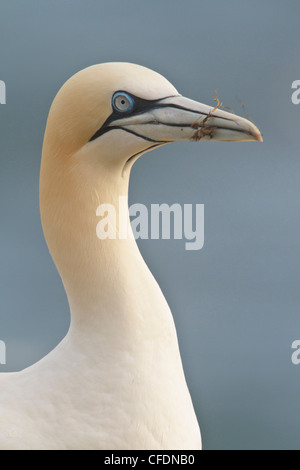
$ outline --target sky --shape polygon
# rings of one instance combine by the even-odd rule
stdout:
[[[185,250],[185,240],[139,240],[139,246],[148,265],[161,286],[174,316],[186,376],[202,432],[204,449],[299,449],[298,420],[300,409],[300,366],[292,363],[292,343],[300,338],[300,251],[299,180],[300,176],[299,131],[300,106],[292,102],[292,82],[300,80],[299,59],[299,26],[300,4],[297,0],[248,1],[154,0],[148,3],[135,0],[54,0],[50,2],[2,0],[0,7],[0,80],[6,84],[6,104],[0,104],[0,339],[6,346],[6,364],[0,365],[0,372],[18,371],[39,360],[55,347],[68,331],[70,318],[69,308],[61,281],[45,243],[40,222],[38,194],[40,161],[44,130],[50,105],[57,91],[70,76],[89,65],[111,61],[126,61],[146,66],[162,74],[185,96],[213,106],[216,89],[223,104],[243,116],[247,113],[263,133],[264,143],[179,142],[155,150],[139,159],[133,167],[130,184],[130,204],[203,204],[205,208],[205,241],[202,250]]]

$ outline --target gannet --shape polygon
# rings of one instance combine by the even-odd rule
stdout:
[[[55,97],[48,116],[43,147],[40,180],[40,203],[42,224],[46,241],[65,288],[71,310],[71,324],[67,335],[53,351],[37,363],[19,372],[0,374],[0,449],[24,450],[105,449],[201,450],[201,435],[183,370],[173,318],[166,300],[143,259],[133,237],[101,240],[96,236],[97,208],[101,202],[118,205],[118,196],[128,196],[130,170],[136,159],[147,151],[174,141],[189,140],[262,141],[260,131],[248,120],[181,96],[167,79],[147,68],[129,63],[106,63],[85,68],[69,79]]]

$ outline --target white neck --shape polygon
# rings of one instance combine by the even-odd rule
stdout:
[[[63,280],[71,310],[71,334],[81,333],[83,329],[91,330],[96,337],[99,332],[109,334],[110,329],[117,325],[121,332],[132,332],[144,329],[143,334],[159,336],[164,332],[164,327],[173,328],[173,320],[161,291],[145,263],[134,239],[110,239],[100,240],[97,236],[96,230],[99,219],[96,214],[98,206],[102,204],[112,204],[116,210],[116,218],[129,221],[128,204],[119,206],[119,196],[128,197],[128,188],[130,171],[122,172],[119,165],[107,168],[101,163],[95,172],[95,166],[87,164],[89,158],[96,160],[94,155],[90,155],[85,150],[85,154],[64,159],[65,164],[57,165],[56,159],[43,158],[41,174],[41,211],[44,231],[51,253]],[[48,176],[55,173],[55,182]],[[114,338],[116,332],[111,332]]]
[[[67,363],[73,365],[61,367],[73,370],[77,383],[89,383],[94,392],[89,395],[89,405],[85,404],[94,416],[96,427],[100,426],[106,434],[107,446],[111,446],[112,427],[119,424],[115,434],[117,445],[136,445],[140,448],[158,446],[162,448],[195,448],[200,445],[199,429],[184,376],[173,318],[164,296],[145,263],[133,238],[99,240],[96,230],[99,219],[96,214],[99,204],[111,204],[115,206],[117,218],[129,220],[128,205],[119,207],[119,196],[128,197],[129,167],[124,172],[124,165],[106,165],[86,148],[83,154],[67,156],[58,163],[59,153],[48,159],[46,145],[41,168],[41,212],[44,231],[51,253],[63,280],[71,310],[71,327],[58,356],[59,364]],[[109,426],[101,404],[108,407]],[[124,433],[130,423],[134,423],[130,432]],[[148,431],[140,433],[139,426],[143,427]],[[151,435],[145,444],[145,437]]]

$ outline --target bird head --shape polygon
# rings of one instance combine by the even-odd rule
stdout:
[[[248,120],[218,108],[209,106],[181,96],[171,83],[159,74],[147,68],[129,63],[106,63],[86,68],[69,79],[58,93],[52,105],[49,115],[45,139],[45,147],[50,141],[52,146],[51,152],[63,154],[70,157],[79,152],[79,159],[83,153],[94,161],[97,154],[103,165],[125,171],[142,154],[154,148],[171,142],[188,140],[193,141],[205,140],[210,141],[214,140],[235,142],[246,141],[262,141],[261,133],[255,125]]]
[[[144,67],[126,63],[107,63],[87,68],[71,77],[62,87],[55,98],[50,110],[45,133],[40,180],[40,203],[42,224],[49,249],[64,281],[66,290],[76,297],[76,292],[81,292],[80,286],[88,283],[87,292],[90,288],[91,279],[95,279],[95,294],[98,290],[97,280],[103,271],[110,270],[112,256],[121,260],[119,250],[133,246],[132,251],[136,252],[136,244],[130,239],[121,244],[108,239],[104,242],[96,237],[97,211],[98,204],[109,203],[118,208],[119,195],[127,196],[130,170],[135,160],[144,153],[154,148],[171,142],[189,140],[262,141],[260,132],[250,121],[219,109],[205,105],[181,96],[170,82],[160,75]],[[127,208],[124,208],[125,216],[129,218]],[[72,279],[72,288],[68,285]]]

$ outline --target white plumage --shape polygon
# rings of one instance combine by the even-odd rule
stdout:
[[[40,185],[41,217],[46,240],[65,287],[71,310],[71,327],[65,339],[49,355],[23,372],[0,374],[0,449],[201,449],[201,440],[199,428],[184,375],[172,315],[160,289],[143,260],[134,239],[101,240],[96,236],[97,208],[101,202],[117,205],[119,196],[127,196],[131,165],[139,156],[152,148],[177,140],[227,140],[232,141],[261,140],[260,131],[247,120],[181,97],[173,86],[159,74],[140,66],[124,63],[109,63],[91,67],[76,74],[60,90],[50,110],[44,141]]]

